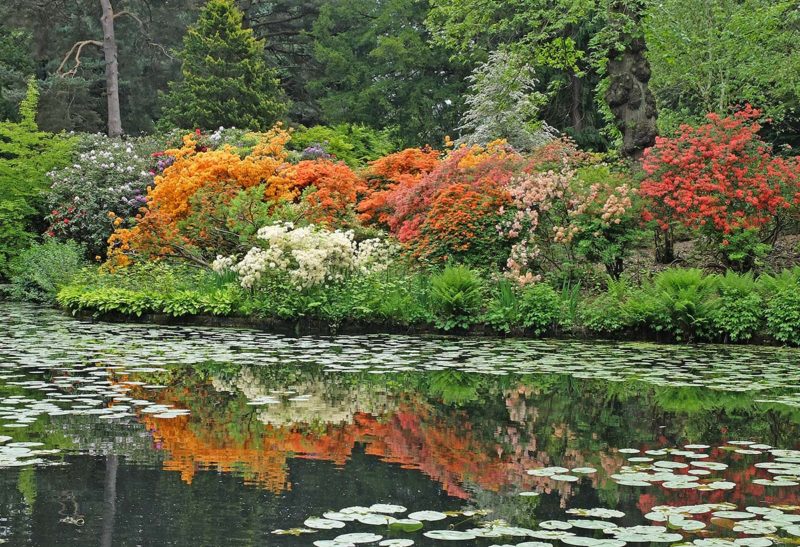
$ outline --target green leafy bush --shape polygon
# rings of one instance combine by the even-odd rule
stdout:
[[[83,250],[81,246],[74,242],[61,243],[51,240],[38,244],[34,244],[12,260],[9,270],[11,285],[10,294],[14,298],[39,302],[54,302],[59,289],[71,281],[82,266]]]
[[[654,330],[667,332],[678,340],[684,341],[699,338],[709,338],[713,336],[713,320],[718,304],[715,293],[717,279],[712,276],[706,276],[701,270],[694,268],[684,269],[674,268],[663,271],[656,276],[651,289],[654,300],[655,307],[649,320]]]
[[[294,132],[288,147],[300,153],[302,159],[332,158],[343,161],[352,168],[363,167],[369,162],[394,152],[397,147],[386,130],[376,130],[363,125],[349,124],[338,124],[331,126],[318,125],[309,128],[301,127]]]
[[[489,301],[487,310],[483,318],[484,322],[495,330],[500,332],[509,333],[519,324],[519,297],[515,287],[508,279],[503,279],[498,282],[493,291],[492,297]]]
[[[630,303],[634,290],[626,279],[614,279],[610,277],[607,280],[607,290],[594,298],[586,299],[582,304],[579,313],[580,320],[584,327],[591,332],[601,334],[611,334],[623,331],[633,326],[637,321],[638,317]]]
[[[27,94],[20,106],[20,122],[0,121],[0,278],[7,275],[9,260],[30,244],[36,234],[43,230],[43,204],[44,192],[48,186],[47,173],[52,169],[69,163],[74,142],[73,138],[41,132],[36,125],[36,115],[38,103],[38,89],[35,79],[30,79]]]
[[[713,310],[712,317],[713,326],[726,340],[737,342],[749,340],[758,332],[763,322],[763,299],[756,289],[756,283],[751,273],[739,275],[729,270],[724,276],[717,277],[716,287],[719,299],[718,306]]]
[[[467,267],[458,265],[459,266],[448,266],[440,273],[431,276],[431,285],[430,302],[434,317],[434,325],[445,330],[456,328],[466,328],[477,321],[479,311],[482,303],[483,281],[477,273]]]
[[[539,283],[525,289],[522,293],[519,305],[519,313],[521,326],[532,331],[535,335],[541,335],[553,328],[560,314],[560,303],[559,296],[551,286],[543,283]]]
[[[800,345],[800,267],[795,267],[789,270],[785,270],[777,275],[765,275],[760,278],[758,285],[766,301],[766,332],[773,338],[778,341],[794,345]]]

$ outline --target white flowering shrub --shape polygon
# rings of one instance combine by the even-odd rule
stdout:
[[[395,245],[376,239],[367,240],[358,244],[354,241],[352,231],[330,231],[314,225],[296,227],[289,222],[261,227],[256,234],[262,244],[252,247],[238,263],[234,257],[218,256],[211,268],[220,275],[229,270],[238,274],[240,285],[246,289],[254,289],[268,279],[286,279],[295,289],[300,290],[344,281],[346,277],[355,273],[367,274],[386,270],[394,257],[396,250]]]

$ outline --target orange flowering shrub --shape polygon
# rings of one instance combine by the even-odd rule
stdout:
[[[300,193],[292,168],[286,161],[285,145],[291,137],[288,132],[278,127],[261,135],[250,153],[242,156],[237,149],[227,145],[213,151],[198,145],[198,134],[184,136],[182,147],[165,151],[162,155],[172,160],[155,179],[155,185],[147,188],[147,202],[136,219],[136,225],[131,228],[118,228],[109,239],[109,256],[116,264],[124,264],[129,261],[128,254],[135,253],[151,256],[186,255],[203,251],[218,208],[234,199],[240,191],[263,185],[263,200],[273,203],[294,198]],[[186,229],[187,224],[194,226],[191,231]]]
[[[301,161],[296,167],[294,173],[294,181],[298,188],[304,189],[303,200],[308,206],[307,220],[317,224],[338,225],[350,223],[353,219],[354,208],[358,195],[365,192],[367,187],[364,181],[343,162],[334,162],[324,159]]]
[[[420,258],[436,261],[455,260],[459,262],[481,266],[489,266],[493,261],[498,267],[506,261],[508,244],[504,235],[497,228],[504,218],[503,207],[510,202],[510,196],[507,191],[491,182],[481,181],[477,185],[459,184],[450,185],[437,194],[432,202],[430,210],[420,228],[420,239],[413,244]]]
[[[440,160],[440,152],[429,148],[410,148],[384,157],[372,162],[367,173],[369,192],[365,199],[359,203],[358,210],[361,214],[360,219],[365,222],[374,222],[388,226],[391,219],[394,207],[392,201],[402,187],[407,191],[417,185],[424,175],[436,168]]]

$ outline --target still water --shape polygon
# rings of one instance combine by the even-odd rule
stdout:
[[[630,544],[762,547],[800,542],[800,351],[787,349],[705,346],[698,348],[636,344],[388,336],[284,337],[254,331],[90,323],[78,321],[46,308],[0,303],[0,541],[10,545],[63,546],[254,546],[441,545],[621,547]]]

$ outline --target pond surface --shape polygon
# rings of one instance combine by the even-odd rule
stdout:
[[[395,336],[285,337],[253,331],[86,323],[44,308],[0,303],[0,541],[12,545],[63,546],[208,546],[253,545],[343,547],[349,545],[488,545],[621,547],[630,544],[766,547],[771,544],[800,544],[800,351],[783,349],[706,346],[696,348],[642,344],[428,338]]]

